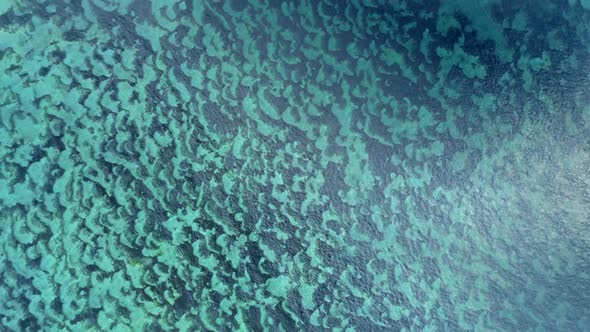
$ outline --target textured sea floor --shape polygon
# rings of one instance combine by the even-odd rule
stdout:
[[[445,1],[347,0],[207,0],[0,0],[0,331],[587,331],[590,327],[590,0],[521,0]]]

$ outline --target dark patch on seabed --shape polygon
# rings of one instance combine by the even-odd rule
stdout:
[[[451,0],[440,1],[330,0],[274,1],[4,0],[0,6],[0,330],[209,331],[432,331],[444,330],[511,331],[585,331],[590,324],[590,48],[590,0],[555,1]]]

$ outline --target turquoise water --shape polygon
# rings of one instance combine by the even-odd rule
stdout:
[[[590,0],[494,1],[315,0],[286,1],[62,0],[0,0],[0,331],[585,331],[590,322]]]

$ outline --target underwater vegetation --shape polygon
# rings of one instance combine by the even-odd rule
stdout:
[[[590,3],[586,0],[422,0],[294,0],[0,0],[0,330],[5,331],[502,331],[582,331],[590,325]]]

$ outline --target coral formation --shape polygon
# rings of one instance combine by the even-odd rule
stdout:
[[[590,141],[590,14],[588,1],[463,1],[307,0],[295,1],[185,0],[26,0],[0,2],[0,330],[217,331],[568,330],[581,330],[590,325]]]

